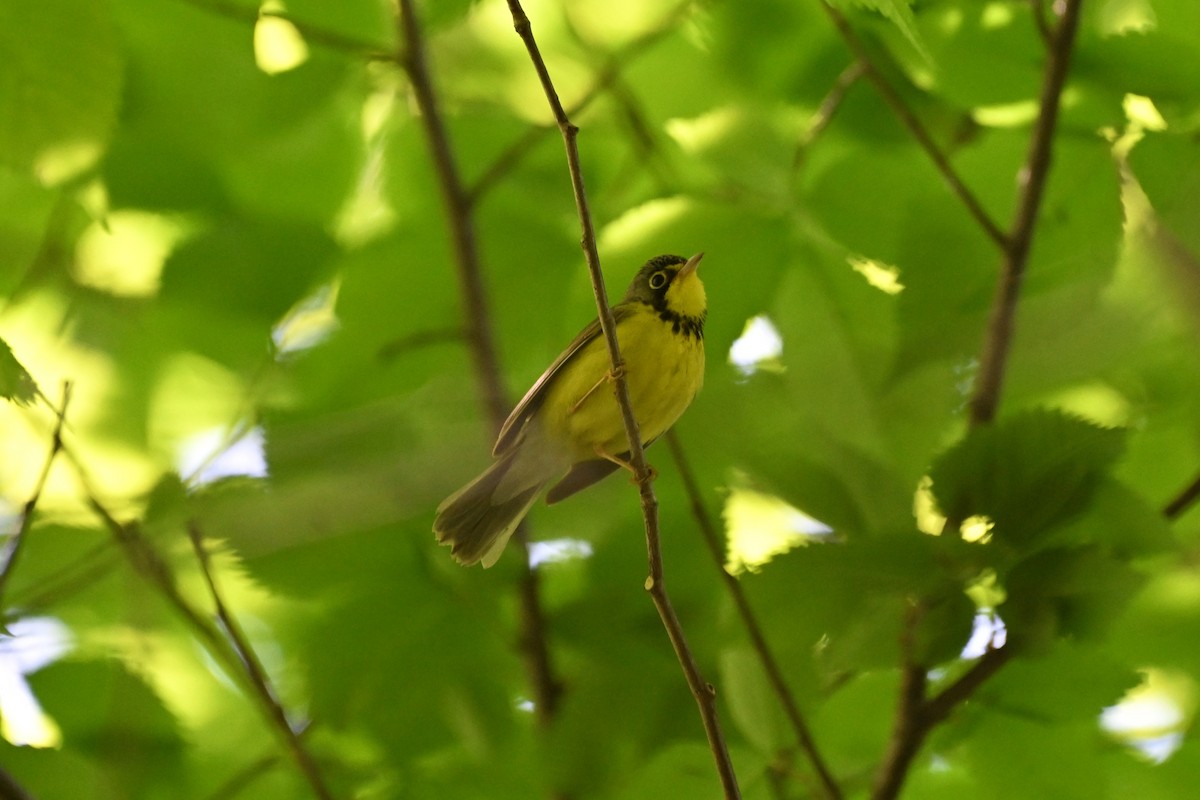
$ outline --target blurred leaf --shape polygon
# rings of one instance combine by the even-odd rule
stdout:
[[[976,615],[975,605],[965,592],[952,592],[927,602],[918,620],[914,646],[914,657],[917,664],[939,664],[958,657],[971,636]]]
[[[182,779],[184,746],[176,721],[153,690],[116,661],[63,661],[49,666],[30,676],[29,683],[46,711],[61,729],[66,748],[94,759],[123,794],[138,796],[176,784]]]
[[[703,742],[681,742],[665,747],[654,754],[644,767],[628,777],[622,789],[612,796],[621,800],[635,800],[639,798],[671,796],[675,795],[700,798],[720,796],[721,788],[710,749]]]
[[[1036,544],[1036,537],[1051,526],[1083,511],[1104,470],[1120,456],[1124,436],[1120,430],[1102,428],[1075,417],[1049,411],[1032,411],[1008,417],[991,426],[978,428],[936,460],[930,472],[939,507],[946,516],[960,521],[974,515],[987,515],[995,524],[995,537],[1009,547],[1024,549]]]
[[[1105,636],[1145,580],[1123,561],[1112,557],[1100,547],[1048,550],[1033,556],[1015,566],[1004,582],[1008,597],[1000,610],[1007,624],[1010,638],[1033,648],[1044,648],[1053,638],[1066,637],[1093,640]]]
[[[438,502],[486,466],[492,430],[467,322],[487,324],[510,403],[595,313],[560,136],[504,3],[420,1],[432,82],[468,196],[485,306],[468,303],[427,135],[396,49],[395,6],[373,0],[288,0],[306,55],[288,70],[266,70],[258,1],[54,0],[41,16],[0,10],[0,145],[0,338],[0,395],[73,381],[68,443],[97,501],[152,540],[183,594],[209,603],[183,525],[201,525],[226,602],[241,622],[339,798],[717,797],[719,786],[691,696],[643,583],[647,556],[637,495],[620,475],[529,517],[530,541],[571,557],[536,566],[543,618],[532,634],[518,589],[526,578],[516,545],[489,571],[458,568],[429,530]],[[1200,356],[1186,298],[1192,281],[1172,255],[1193,249],[1200,9],[1193,0],[1085,2],[1019,305],[999,422],[964,434],[964,413],[1003,255],[868,79],[844,84],[855,56],[816,2],[678,5],[678,0],[578,0],[526,5],[549,69],[574,124],[611,299],[650,255],[705,251],[707,384],[679,425],[706,509],[716,518],[731,489],[766,491],[835,529],[738,577],[817,741],[848,797],[866,793],[893,731],[902,635],[918,602],[915,654],[939,686],[962,672],[977,610],[963,588],[995,575],[993,605],[1017,657],[932,733],[907,774],[906,798],[1185,797],[1193,790],[1197,753],[1188,738],[1166,763],[1150,767],[1099,728],[1095,715],[1144,667],[1200,681],[1195,515],[1164,521],[1158,509],[1193,479],[1200,460]],[[99,528],[69,463],[54,469],[6,593],[9,626],[39,615],[67,625],[78,657],[32,675],[38,698],[64,730],[62,750],[36,753],[0,743],[3,766],[39,798],[212,798],[249,776],[241,794],[289,800],[309,792],[250,699],[216,674],[183,621]],[[1020,194],[1047,53],[1029,2],[838,0],[880,71],[999,229],[1010,225]],[[715,684],[725,734],[746,800],[797,798],[814,786],[695,522],[693,505],[661,444],[650,447],[671,598],[703,674]],[[0,402],[0,513],[19,509],[47,442],[23,409]],[[927,475],[943,512],[992,517],[990,540],[924,535],[938,523],[914,498]],[[751,317],[779,333],[782,349],[752,369],[729,360]],[[253,437],[219,456],[221,469],[180,480],[179,461],[222,435],[252,428]],[[533,635],[544,638],[559,702],[551,720],[529,663]],[[1121,178],[1111,138],[1143,127],[1128,161],[1145,194]],[[145,275],[135,297],[113,293],[136,270]],[[132,218],[160,232],[125,238]]]
[[[0,337],[0,397],[21,405],[30,405],[39,393],[39,389],[33,378],[17,359],[8,343]]]
[[[113,796],[121,791],[109,778],[99,764],[92,762],[69,750],[13,746],[0,738],[0,759],[5,769],[31,797],[35,796],[41,800],[97,800]]]
[[[913,0],[836,0],[836,4],[843,7],[854,6],[877,11],[894,24],[914,48],[926,58],[930,57],[928,51],[916,26],[912,8]]]
[[[0,53],[4,53],[10,69],[0,88],[0,158],[16,168],[33,172],[45,184],[57,184],[90,167],[104,150],[115,122],[122,81],[122,57],[108,4],[94,0],[52,0],[35,9],[21,5],[7,5],[0,11]]]
[[[1008,714],[1050,724],[1074,721],[1086,722],[1095,721],[1103,709],[1116,703],[1126,691],[1141,682],[1137,672],[1131,666],[1112,660],[1102,651],[1085,645],[1063,642],[1041,657],[1014,660],[981,691],[981,700]]]
[[[780,702],[767,679],[758,655],[749,648],[727,649],[722,655],[720,663],[720,676],[726,702],[730,708],[732,720],[754,746],[768,758],[788,745],[792,736],[786,727],[786,721],[780,707]]]

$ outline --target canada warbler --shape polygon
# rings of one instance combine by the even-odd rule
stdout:
[[[555,503],[609,475],[620,466],[628,466],[628,440],[614,392],[601,390],[612,380],[610,355],[598,321],[594,319],[539,377],[504,422],[493,451],[494,464],[439,505],[433,528],[439,542],[450,546],[454,559],[467,566],[481,561],[486,568],[496,563],[510,536],[549,482],[559,479],[547,494],[546,503]],[[702,386],[704,369],[703,329],[706,313],[706,295],[697,271],[702,253],[687,259],[672,255],[655,256],[640,269],[620,303],[612,307],[630,400],[644,442],[649,444],[668,430],[682,414]]]

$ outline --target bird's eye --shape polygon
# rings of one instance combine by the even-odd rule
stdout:
[[[666,271],[659,271],[652,274],[649,279],[649,285],[651,289],[656,290],[660,289],[668,283],[668,277]]]

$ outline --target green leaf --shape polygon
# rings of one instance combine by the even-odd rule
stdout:
[[[720,656],[720,684],[725,701],[730,709],[732,720],[751,743],[769,759],[790,743],[792,738],[781,709],[780,700],[771,687],[758,655],[748,647],[726,649]]]
[[[878,12],[893,23],[918,53],[927,60],[931,57],[929,51],[917,27],[912,8],[913,0],[835,0],[834,4],[842,7],[856,6]]]
[[[4,339],[0,337],[0,397],[22,405],[30,405],[40,392],[33,378],[17,359],[10,346]]]
[[[117,661],[70,661],[54,663],[28,677],[29,683],[42,706],[62,731],[65,747],[73,752],[84,754],[101,765],[110,780],[131,796],[143,796],[150,791],[161,791],[182,779],[184,744],[175,719],[152,689]]]
[[[1036,545],[1039,535],[1055,524],[1065,521],[1083,510],[1107,467],[1111,466],[1122,453],[1124,432],[1104,428],[1056,411],[1033,411],[1015,415],[976,429],[935,461],[930,471],[934,494],[944,515],[960,521],[974,515],[986,515],[995,523],[995,539],[1019,550]]]
[[[0,760],[5,770],[27,794],[11,796],[16,797],[36,797],[40,800],[75,800],[110,797],[121,791],[104,773],[102,765],[93,762],[70,750],[13,746],[0,738]]]
[[[6,76],[0,87],[0,159],[17,168],[33,172],[45,184],[58,184],[89,168],[103,152],[114,125],[122,86],[122,58],[108,3],[97,0],[51,0],[36,7],[9,3],[0,8],[0,53],[5,53]]]
[[[1195,230],[1197,211],[1188,201],[1194,197],[1200,182],[1195,173],[1200,161],[1200,146],[1190,137],[1178,136],[1165,133],[1150,133],[1134,147],[1129,156],[1130,166],[1158,215],[1176,234],[1182,237],[1195,249],[1200,249],[1200,241]]]
[[[1034,648],[1045,647],[1053,638],[1066,637],[1094,640],[1104,637],[1146,580],[1124,561],[1113,557],[1098,545],[1074,549],[1054,549],[1039,553],[1019,563],[1006,578],[1005,587],[1008,596],[1000,611],[1006,622],[1011,639]]]
[[[1101,750],[1098,745],[1095,719],[1058,725],[1048,724],[1043,720],[1004,714],[993,714],[978,724],[971,739],[961,750],[961,755],[971,772],[978,776],[979,797],[987,800],[1020,797],[1053,797],[1065,800],[1082,800],[1104,794],[1105,788],[1100,762]],[[1056,754],[1054,758],[1046,758],[1047,752]]]
[[[918,619],[914,645],[914,658],[918,664],[939,664],[957,658],[970,638],[976,614],[975,605],[965,592],[954,591],[926,600],[923,612]]]
[[[711,750],[703,742],[689,741],[671,744],[657,751],[644,767],[629,777],[621,791],[613,795],[620,800],[637,800],[641,798],[673,796],[703,798],[720,796],[721,789]]]
[[[1096,720],[1103,709],[1118,702],[1126,691],[1137,685],[1141,680],[1136,669],[1109,656],[1105,649],[1071,642],[1061,642],[1041,657],[1014,659],[980,691],[980,700],[1006,713],[1052,723],[1075,721],[1088,722]]]

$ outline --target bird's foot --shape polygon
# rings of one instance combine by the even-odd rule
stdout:
[[[606,383],[614,381],[625,373],[625,368],[623,364],[616,368],[611,368],[576,401],[568,408],[568,415],[576,413],[588,398],[598,389]]]
[[[637,472],[632,463],[618,456],[609,453],[599,446],[593,448],[597,456],[613,463],[630,473],[632,477],[631,482],[636,485],[643,482],[648,483],[653,482],[658,476],[657,470],[653,466],[646,464],[646,473],[644,481],[639,481]]]

